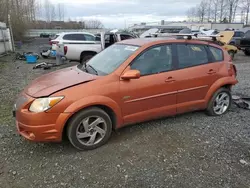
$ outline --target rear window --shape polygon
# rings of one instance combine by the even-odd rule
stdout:
[[[223,55],[223,51],[221,49],[210,46],[209,45],[209,49],[211,52],[215,61],[223,61],[224,59]]]
[[[243,37],[244,36],[244,32],[235,32],[233,37]]]

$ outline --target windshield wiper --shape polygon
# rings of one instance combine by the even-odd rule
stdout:
[[[98,75],[98,71],[93,67],[91,65],[87,64],[86,67],[87,68],[87,66],[91,68],[96,74],[97,75]],[[88,69],[86,69],[86,70],[87,70]]]

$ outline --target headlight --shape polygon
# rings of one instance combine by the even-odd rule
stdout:
[[[65,97],[49,97],[47,98],[43,98],[35,99],[31,105],[29,109],[32,112],[37,112],[35,113],[42,112],[43,112],[51,108],[63,99]]]

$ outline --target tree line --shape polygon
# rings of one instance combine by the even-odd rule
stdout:
[[[71,30],[75,28],[80,29],[89,29],[87,28],[95,29],[104,27],[100,20],[95,19],[91,20],[81,20],[78,22],[66,17],[66,9],[64,5],[60,3],[56,4],[52,3],[54,1],[48,0],[43,1],[39,0],[0,0],[0,22],[5,22],[8,26],[11,24],[13,31],[13,33],[15,40],[21,40],[27,30],[33,28],[40,27],[42,22],[42,28],[46,29],[52,29],[55,25],[56,21],[63,28],[72,26]]]
[[[232,23],[238,21],[237,18],[239,18],[241,23],[249,24],[250,1],[250,0],[202,0],[199,4],[195,6],[190,8],[187,12],[187,16],[189,21],[208,22],[209,22]]]

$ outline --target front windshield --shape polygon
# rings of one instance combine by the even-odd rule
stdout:
[[[113,72],[114,71],[125,61],[140,47],[136,46],[122,44],[114,44],[93,57],[93,58],[88,61],[87,66],[88,67],[89,66],[96,71],[98,75],[107,75]]]

